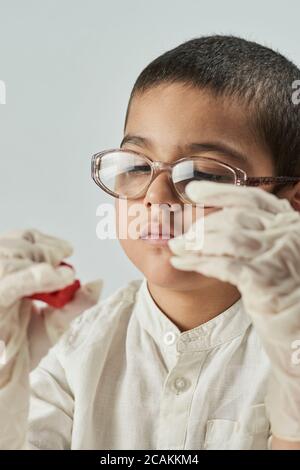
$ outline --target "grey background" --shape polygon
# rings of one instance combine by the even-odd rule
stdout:
[[[32,227],[69,240],[74,245],[74,254],[69,260],[76,267],[78,275],[83,282],[98,278],[104,279],[104,297],[129,280],[140,277],[140,273],[130,264],[116,240],[99,240],[96,235],[96,209],[99,203],[110,201],[90,179],[90,154],[103,149],[118,146],[121,140],[126,106],[131,89],[138,74],[154,57],[184,41],[203,34],[224,33],[236,34],[279,50],[300,65],[299,1],[294,0],[282,2],[254,0],[250,1],[154,0],[1,0],[0,5],[0,80],[5,80],[7,92],[6,105],[0,105],[0,231]]]

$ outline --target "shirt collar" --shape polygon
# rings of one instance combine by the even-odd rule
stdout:
[[[149,333],[163,353],[167,353],[168,356],[187,351],[201,351],[216,347],[237,337],[244,334],[244,333],[252,321],[245,311],[241,298],[224,311],[214,318],[190,330],[183,332],[162,312],[153,299],[149,291],[146,277],[141,282],[137,295],[134,312],[143,329]]]

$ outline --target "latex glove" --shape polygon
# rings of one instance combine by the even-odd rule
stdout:
[[[259,188],[236,186],[210,182],[192,182],[186,189],[190,198],[197,203],[223,208],[207,215],[204,220],[204,243],[200,250],[195,241],[195,247],[191,246],[191,233],[197,229],[197,221],[184,236],[169,240],[169,247],[176,256],[171,258],[171,264],[178,269],[197,272],[235,285],[240,291],[245,309],[251,317],[271,363],[271,371],[265,403],[271,424],[272,433],[283,440],[300,441],[300,361],[294,361],[295,345],[299,344],[300,336],[300,216],[286,199],[281,199]]]
[[[0,338],[6,345],[6,364],[1,366],[0,387],[5,381],[5,377],[9,377],[9,371],[12,364],[12,360],[26,338],[26,332],[32,309],[32,302],[23,298],[36,292],[50,292],[61,289],[72,283],[74,279],[74,271],[68,266],[58,266],[64,258],[71,255],[73,250],[69,243],[63,240],[46,235],[33,229],[9,232],[0,236]]]
[[[30,362],[27,333],[28,326],[33,310],[32,300],[22,298],[39,291],[48,292],[61,289],[73,282],[74,278],[74,271],[68,267],[59,265],[63,258],[72,255],[72,248],[66,241],[43,234],[35,229],[9,232],[0,236],[0,340],[5,344],[5,363],[0,363],[0,420],[1,424],[0,437],[0,449],[14,449],[23,448],[25,440],[29,398],[29,388],[28,379]]]
[[[0,307],[7,307],[23,297],[28,296],[37,292],[50,292],[61,289],[74,282],[74,272],[69,266],[59,266],[62,260],[72,254],[73,250],[69,243],[65,241],[42,233],[34,229],[30,230],[25,230],[9,232],[0,236]]]

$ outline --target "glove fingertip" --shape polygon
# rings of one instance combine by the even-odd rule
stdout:
[[[56,268],[56,273],[58,274],[62,281],[71,283],[74,281],[75,277],[75,273],[73,269],[73,268],[63,265],[65,266],[60,266]]]

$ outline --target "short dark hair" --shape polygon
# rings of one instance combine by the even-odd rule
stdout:
[[[148,64],[135,81],[130,97],[126,113],[124,130],[126,125],[132,98],[137,94],[163,83],[173,83],[177,82],[201,88],[206,88],[219,96],[229,96],[241,100],[249,109],[249,117],[258,135],[270,150],[273,156],[276,174],[284,176],[300,176],[300,105],[294,104],[292,100],[294,80],[300,80],[300,71],[295,64],[278,52],[255,42],[231,35],[212,35],[191,39],[164,53]]]

